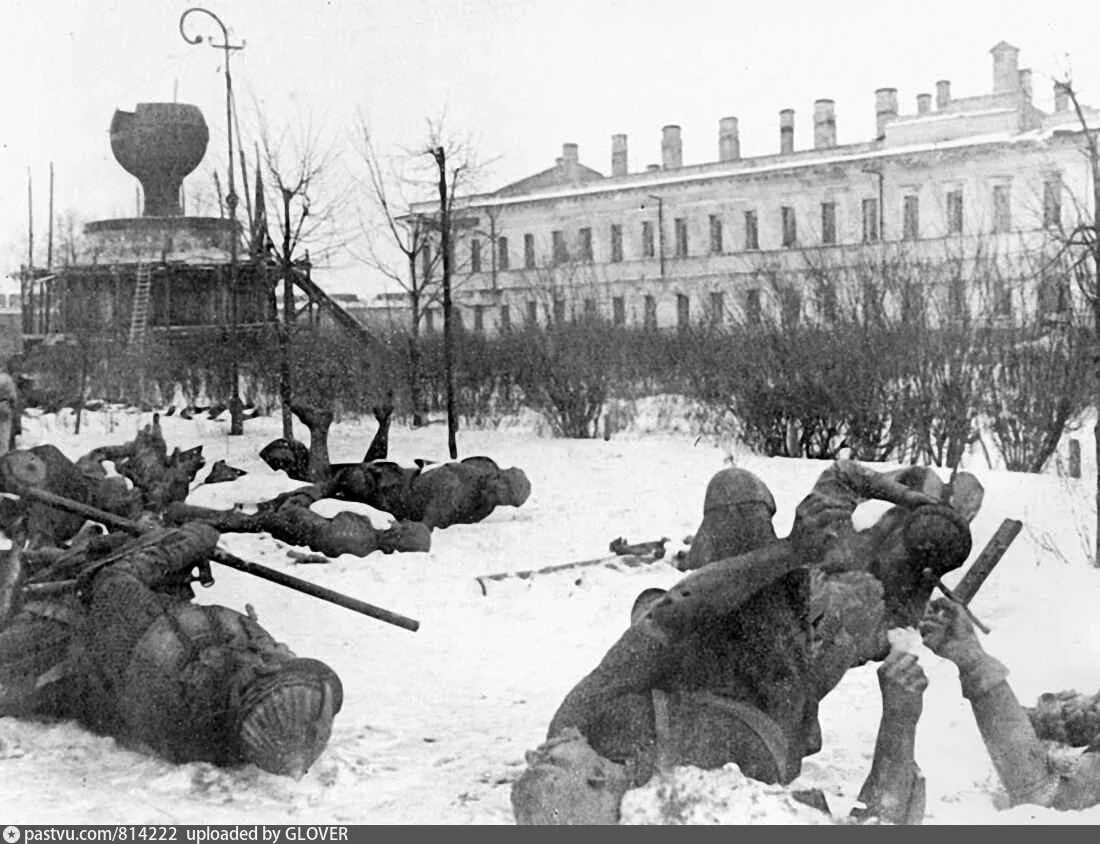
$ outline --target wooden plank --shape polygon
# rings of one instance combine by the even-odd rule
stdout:
[[[969,604],[977,592],[1004,555],[1022,528],[1022,522],[1014,519],[1005,519],[974,562],[969,568],[953,590],[954,596],[964,605]]]

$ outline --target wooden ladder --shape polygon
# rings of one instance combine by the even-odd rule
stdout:
[[[144,343],[149,316],[150,296],[152,272],[149,264],[139,264],[137,269],[129,339],[129,344],[139,346]]]

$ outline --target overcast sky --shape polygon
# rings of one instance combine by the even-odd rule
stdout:
[[[452,133],[473,139],[480,158],[494,161],[482,187],[491,189],[552,165],[564,142],[578,143],[582,162],[603,172],[610,170],[610,135],[627,133],[631,171],[660,160],[660,130],[665,123],[682,125],[684,164],[716,160],[718,118],[739,117],[743,156],[778,152],[778,110],[796,109],[796,148],[812,146],[812,101],[824,97],[835,99],[839,143],[869,140],[874,130],[874,89],[898,87],[902,112],[914,112],[917,93],[933,93],[936,79],[950,79],[955,97],[986,93],[992,86],[991,46],[1003,39],[1021,48],[1020,66],[1033,68],[1037,106],[1050,109],[1052,76],[1070,69],[1084,101],[1100,105],[1100,2],[1019,3],[928,0],[741,2],[729,0],[209,0],[208,5],[247,46],[231,59],[241,121],[250,126],[253,102],[260,102],[273,125],[300,123],[306,114],[341,148],[350,175],[356,162],[350,139],[358,111],[365,114],[383,153],[424,143],[426,118],[443,114]],[[206,161],[184,189],[211,192],[208,185],[190,185],[225,159],[222,52],[185,43],[178,32],[179,16],[191,3],[160,0],[4,0],[5,49],[1,55],[6,111],[0,129],[0,256],[6,272],[25,260],[27,167],[34,178],[36,263],[44,263],[49,161],[55,162],[55,215],[71,209],[81,221],[134,215],[134,181],[112,159],[107,130],[114,110],[145,101],[186,101],[202,107],[212,135]],[[379,280],[350,260],[331,276],[339,290],[378,291]],[[194,32],[214,33],[201,15],[189,19]]]

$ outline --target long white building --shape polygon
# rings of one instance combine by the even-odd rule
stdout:
[[[611,137],[610,176],[581,163],[578,147],[567,142],[553,167],[495,191],[462,198],[459,204],[466,229],[456,262],[462,269],[454,300],[466,329],[493,332],[514,325],[594,314],[621,324],[673,327],[695,323],[758,319],[769,308],[827,316],[836,293],[810,281],[840,277],[824,270],[899,259],[960,265],[978,255],[995,255],[1013,269],[999,276],[990,297],[1005,318],[1028,307],[1056,309],[1068,281],[1051,267],[1036,271],[1035,251],[1091,211],[1091,179],[1080,122],[1065,93],[1056,90],[1054,112],[1046,113],[1033,105],[1032,72],[1018,67],[1018,48],[1003,42],[992,48],[992,91],[957,98],[946,79],[915,98],[913,110],[902,109],[895,88],[875,91],[877,138],[838,146],[834,102],[823,98],[813,104],[813,149],[794,149],[794,110],[779,112],[777,153],[754,157],[741,157],[737,117],[720,118],[716,138],[717,160],[697,165],[682,162],[680,126],[662,128],[660,165],[628,173],[626,135]],[[952,284],[940,276],[921,294],[947,308],[972,307],[978,293],[960,271]],[[427,330],[441,326],[438,310],[428,311]],[[424,203],[412,213],[434,214],[432,203]],[[1090,109],[1085,116],[1099,126],[1098,114]]]

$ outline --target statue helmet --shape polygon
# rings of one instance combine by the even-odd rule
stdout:
[[[632,607],[630,618],[632,624],[642,617],[654,603],[663,598],[667,590],[655,587],[651,587],[644,590],[637,596]]]
[[[774,515],[776,510],[775,500],[770,490],[758,476],[748,470],[739,468],[727,468],[716,473],[711,479],[707,487],[704,500],[704,513],[714,510],[728,510],[739,505],[753,503],[761,503],[766,505],[770,515]]]
[[[769,488],[753,472],[738,468],[726,468],[715,474],[708,484],[704,498],[703,519],[691,543],[685,566],[686,570],[693,570],[716,560],[749,552],[776,538],[771,520],[776,511],[775,500]]]
[[[333,718],[342,706],[342,685],[334,671],[322,662],[312,659],[294,658],[274,672],[257,676],[243,693],[238,714],[237,734],[243,758],[272,773],[300,778],[309,769],[324,750],[331,735]]]

